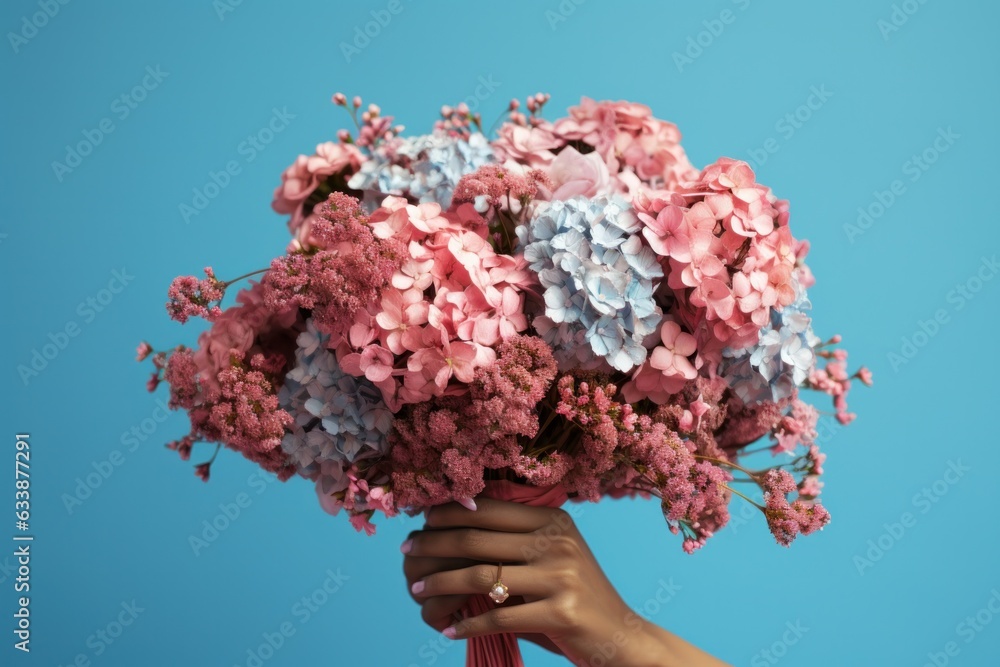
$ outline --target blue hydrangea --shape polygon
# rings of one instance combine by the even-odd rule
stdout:
[[[597,367],[602,359],[620,371],[627,372],[644,361],[647,353],[642,340],[655,331],[663,314],[652,296],[663,273],[655,255],[642,241],[639,222],[629,203],[619,196],[590,198],[579,196],[568,200],[540,203],[529,225],[517,229],[525,257],[544,289],[544,313],[534,318],[534,327],[553,348],[556,358],[563,367],[578,365],[587,368]]]
[[[745,403],[754,404],[764,401],[778,401],[792,395],[797,387],[801,386],[815,367],[817,358],[815,350],[822,341],[814,334],[808,312],[812,306],[805,289],[794,276],[793,281],[796,297],[794,302],[780,310],[772,308],[770,322],[760,330],[757,344],[742,350],[727,349],[723,351],[723,362],[719,369],[720,375],[726,377],[734,391]]]
[[[309,318],[306,329],[297,337],[296,366],[286,374],[285,383],[278,393],[279,405],[293,416],[294,422],[282,440],[282,448],[305,474],[317,471],[323,462],[332,462],[344,467],[360,459],[384,454],[389,446],[387,436],[391,427],[392,415],[382,399],[380,391],[368,380],[345,374],[338,365],[335,354],[326,347],[328,336],[317,331]]]
[[[493,151],[486,137],[480,133],[474,133],[467,140],[450,136],[443,131],[431,134],[399,139],[393,146],[393,155],[382,149],[376,149],[358,173],[354,174],[348,182],[349,187],[366,192],[366,206],[377,205],[382,196],[390,194],[411,196],[423,203],[435,202],[445,208],[450,206],[455,186],[461,177],[495,161]],[[409,162],[408,166],[402,167],[400,157]]]

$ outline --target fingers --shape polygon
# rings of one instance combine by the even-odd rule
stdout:
[[[461,569],[475,565],[476,561],[460,558],[438,558],[405,556],[403,563],[403,571],[407,581],[411,585],[416,581],[423,578],[432,573],[441,571]]]
[[[469,595],[450,595],[448,596],[440,596],[421,601],[421,615],[425,623],[440,632],[461,620],[462,616],[459,612],[467,603]]]
[[[509,607],[500,607],[477,616],[460,621],[444,629],[443,634],[451,639],[462,639],[500,633],[545,633],[552,630],[552,605],[546,601],[540,601]]]
[[[400,548],[407,556],[447,558],[464,558],[478,561],[497,562],[520,562],[525,560],[536,540],[528,533],[508,533],[477,529],[457,528],[442,530],[425,530],[414,533]]]
[[[478,508],[474,512],[457,503],[450,503],[433,507],[426,512],[426,520],[428,528],[442,528],[465,527],[515,533],[525,533],[534,531],[544,527],[561,515],[568,517],[564,511],[549,508],[528,506],[523,504],[479,497],[476,501]]]
[[[462,569],[436,572],[414,582],[410,591],[416,599],[431,598],[436,596],[455,595],[487,594],[497,579],[497,566],[481,564]],[[509,588],[511,593],[520,596],[531,596],[546,597],[555,593],[555,586],[550,580],[540,575],[537,569],[526,566],[504,566],[502,573],[503,583]]]

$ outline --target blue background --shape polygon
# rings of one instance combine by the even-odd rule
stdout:
[[[786,1],[436,3],[406,0],[363,49],[343,50],[389,2],[262,2],[222,3],[70,2],[34,32],[23,23],[41,10],[37,1],[16,0],[0,9],[4,34],[4,218],[0,226],[0,262],[4,279],[3,448],[10,471],[15,432],[30,432],[33,484],[32,653],[14,652],[12,547],[0,549],[1,662],[6,665],[69,665],[81,654],[95,665],[244,665],[263,637],[288,621],[296,632],[266,664],[461,665],[465,652],[423,625],[405,589],[398,546],[416,520],[385,520],[372,540],[320,512],[309,483],[266,484],[242,458],[225,451],[206,486],[162,444],[185,432],[181,414],[162,421],[155,396],[142,389],[150,367],[133,362],[135,344],[146,338],[158,347],[194,342],[199,326],[170,323],[162,309],[169,280],[211,264],[225,277],[261,267],[287,243],[286,221],[268,208],[283,167],[349,122],[328,100],[337,89],[378,103],[416,135],[428,130],[441,104],[469,99],[490,123],[513,96],[550,91],[550,119],[586,96],[640,101],[681,127],[691,160],[701,166],[724,154],[754,161],[760,179],[792,202],[792,229],[813,242],[815,327],[822,336],[842,332],[853,363],[873,368],[876,388],[855,387],[850,403],[860,419],[844,430],[823,419],[828,465],[824,498],[835,519],[828,529],[785,550],[774,544],[760,517],[745,513],[696,556],[685,556],[652,502],[610,502],[579,507],[578,522],[623,598],[667,628],[737,665],[845,665],[924,664],[993,665],[1000,650],[999,591],[996,470],[1000,462],[994,425],[999,281],[990,263],[1000,243],[993,197],[997,175],[998,3],[906,0],[895,19],[889,0],[811,3]],[[240,172],[188,223],[178,210],[232,159]],[[196,555],[189,541],[243,492],[250,504]],[[52,167],[107,118],[114,129],[68,174]],[[294,605],[322,585],[329,569],[348,578],[306,621]],[[295,116],[254,158],[242,142],[268,124],[276,107]],[[77,332],[36,376],[17,372],[68,325]],[[142,83],[148,66],[167,73],[127,115],[115,99]],[[66,508],[66,497],[112,457],[118,462],[82,502]],[[95,637],[135,601],[134,620],[110,645]],[[529,665],[566,664],[536,649],[525,649]],[[120,293],[103,292],[118,270],[129,280]],[[806,108],[814,87],[833,95]],[[909,161],[927,150],[926,171]],[[12,480],[0,495],[12,510]],[[496,90],[475,98],[482,79]],[[859,206],[873,215],[858,226]]]

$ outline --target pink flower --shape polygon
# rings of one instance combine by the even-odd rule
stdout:
[[[217,279],[211,267],[206,267],[204,271],[206,275],[205,279],[199,279],[193,276],[181,276],[174,279],[168,290],[167,310],[171,318],[181,323],[185,323],[191,316],[199,316],[211,321],[222,312],[217,304],[224,296],[228,284]]]
[[[181,408],[189,409],[195,406],[199,394],[198,367],[191,350],[187,348],[179,347],[169,356],[164,371],[164,380],[170,385],[170,397],[168,404],[172,409]]]
[[[166,444],[166,446],[169,450],[177,451],[181,459],[185,461],[189,460],[194,442],[194,436],[188,435],[177,441],[173,441]]]
[[[381,304],[382,310],[376,316],[376,321],[382,332],[382,344],[394,354],[402,354],[406,351],[416,351],[422,347],[420,340],[421,332],[419,327],[427,322],[429,304],[424,300],[422,292],[414,289],[405,290],[389,289],[384,292]]]
[[[858,369],[855,375],[861,382],[867,386],[873,386],[873,380],[871,371],[867,367],[863,366]]]
[[[376,531],[376,527],[370,521],[371,514],[367,513],[357,513],[350,516],[349,521],[354,528],[359,532],[363,531],[369,536],[374,535]]]
[[[142,341],[137,348],[137,352],[136,361],[140,362],[146,359],[153,351],[152,347],[147,341]]]
[[[669,203],[662,201],[657,203],[663,206],[653,215],[639,208],[638,218],[645,223],[643,230],[643,235],[653,250],[662,257],[671,257],[683,262],[689,262],[691,258],[690,250],[691,240],[689,236],[689,225],[685,219],[684,210],[675,203]]]
[[[611,181],[607,166],[597,153],[580,154],[573,146],[566,146],[547,168],[547,173],[552,182],[553,189],[550,198],[554,200],[566,200],[574,196],[593,197],[611,192]]]
[[[823,528],[830,521],[830,515],[820,504],[800,499],[789,504],[787,494],[794,492],[798,488],[790,473],[779,469],[771,469],[758,480],[764,491],[765,502],[764,513],[769,527],[777,542],[783,546],[789,546],[798,534],[807,535]]]
[[[536,126],[530,127],[519,126],[511,123],[503,123],[498,132],[498,137],[493,143],[493,147],[497,154],[500,163],[511,160],[531,168],[543,168],[549,165],[554,159],[555,155],[552,151],[562,146],[564,142],[556,138],[552,131],[550,124],[543,122]]]
[[[649,365],[667,376],[672,376],[690,380],[697,376],[697,371],[688,358],[696,352],[697,345],[694,337],[688,333],[683,332],[679,324],[673,321],[668,320],[663,322],[660,331],[662,344],[654,349],[650,357]]]
[[[652,117],[651,109],[644,105],[623,101],[596,101],[583,97],[580,105],[569,109],[569,117],[558,120],[553,127],[554,134],[564,142],[577,141],[590,145],[606,164],[613,179],[621,191],[635,192],[640,184],[636,182],[639,178],[648,187],[656,189],[673,189],[696,178],[697,172],[690,163],[680,143],[680,134],[675,125]]]
[[[341,367],[344,372],[357,376],[363,376],[373,383],[378,383],[386,380],[392,375],[394,360],[393,354],[389,350],[378,345],[369,345],[364,347],[361,353],[354,353],[346,355],[340,360]]]
[[[274,191],[272,207],[277,213],[292,214],[289,224],[290,230],[294,232],[299,229],[306,214],[302,209],[304,202],[328,176],[345,171],[351,174],[359,169],[364,157],[358,148],[352,144],[327,142],[317,145],[315,154],[311,156],[301,155],[282,174],[282,183]]]
[[[496,323],[498,338],[502,340],[506,340],[527,329],[528,325],[527,318],[524,312],[524,295],[519,293],[513,288],[508,286],[495,293],[494,297],[488,299],[495,310],[495,317],[488,321]]]
[[[848,425],[856,419],[857,414],[844,411],[838,411],[836,414],[836,418],[838,422],[842,425]]]
[[[468,383],[472,381],[477,362],[477,349],[473,344],[460,341],[450,341],[442,331],[442,347],[429,347],[421,349],[412,355],[408,362],[408,369],[412,372],[422,374],[433,381],[439,390],[443,391],[452,377],[463,383]]]
[[[211,461],[200,464],[195,467],[195,474],[204,482],[209,481],[210,473]]]
[[[413,240],[421,240],[440,231],[456,228],[451,221],[443,215],[440,205],[432,202],[416,205],[408,203],[405,198],[390,196],[383,201],[381,207],[370,215],[370,224],[373,234],[380,239],[394,238],[403,243],[409,243]]]
[[[709,315],[716,319],[727,320],[732,316],[735,305],[735,300],[729,286],[721,280],[710,278],[705,280],[695,290],[692,296],[692,303],[705,306]]]
[[[288,479],[296,470],[280,446],[286,429],[293,421],[291,415],[280,407],[276,387],[271,380],[275,364],[262,354],[255,354],[246,365],[237,355],[238,363],[219,373],[220,388],[211,405],[191,413],[193,423],[207,440],[224,443],[229,447],[238,450],[247,458],[269,471],[276,473],[280,479]]]
[[[228,308],[217,317],[210,328],[199,335],[197,350],[193,353],[201,384],[214,389],[218,388],[217,373],[231,365],[230,355],[233,348],[242,354],[251,352],[257,338],[274,330],[281,332],[289,330],[298,318],[297,308],[271,310],[264,301],[264,288],[258,283],[252,283],[250,287],[239,292],[236,297],[237,304]]]
[[[386,288],[406,257],[405,247],[394,238],[381,239],[374,235],[357,199],[335,191],[328,199],[322,210],[321,220],[314,225],[312,230],[320,250],[310,253],[292,253],[273,260],[262,281],[266,306],[275,311],[303,308],[311,310],[317,329],[332,336],[342,336],[353,322],[355,314],[381,301],[381,291]]]

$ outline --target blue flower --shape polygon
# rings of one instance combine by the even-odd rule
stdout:
[[[333,352],[326,347],[328,336],[317,331],[309,318],[306,329],[297,337],[296,366],[288,372],[278,395],[280,406],[292,415],[294,422],[282,442],[282,447],[302,472],[308,475],[319,470],[320,464],[327,461],[343,468],[358,460],[384,454],[388,448],[388,435],[392,422],[392,414],[382,400],[380,391],[368,380],[343,373]]]
[[[811,319],[807,312],[812,307],[806,292],[797,279],[793,277],[796,299],[792,303],[780,310],[772,308],[770,322],[760,330],[757,344],[741,350],[727,349],[723,351],[723,361],[718,372],[728,380],[735,393],[747,404],[754,404],[766,401],[779,401],[792,395],[796,388],[803,385],[816,365],[816,348],[822,342],[811,329]]]
[[[540,203],[530,223],[518,229],[518,237],[524,249],[524,257],[544,288],[544,311],[533,319],[534,327],[553,349],[557,359],[564,368],[573,365],[596,369],[602,361],[625,373],[645,361],[647,351],[643,344],[645,337],[655,332],[663,316],[653,296],[663,272],[653,252],[642,243],[639,223],[630,205],[623,198],[602,196],[592,199],[579,196],[566,200]]]
[[[374,209],[385,195],[407,195],[424,203],[436,202],[444,209],[450,206],[455,186],[461,177],[495,161],[491,146],[484,135],[475,132],[467,140],[436,131],[432,134],[403,138],[376,148],[360,169],[348,182],[349,187],[366,192],[365,203],[367,208]]]

